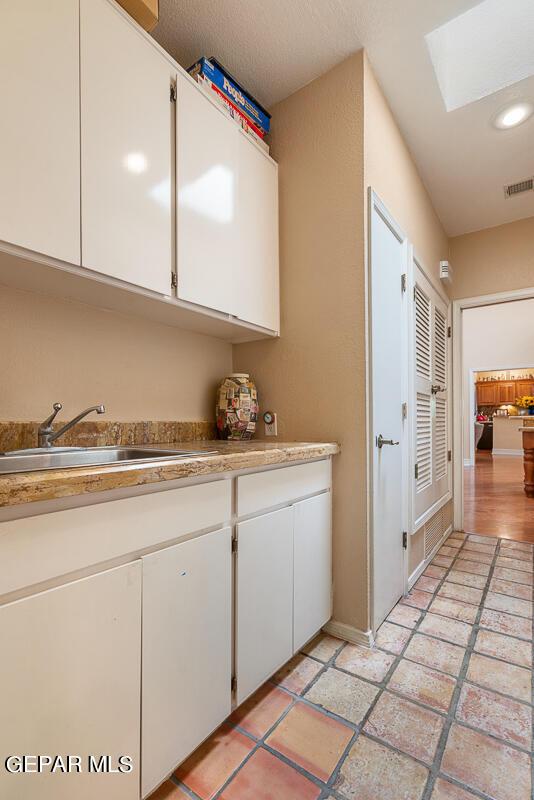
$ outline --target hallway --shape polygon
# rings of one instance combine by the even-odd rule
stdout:
[[[469,533],[476,533],[534,543],[534,499],[526,497],[523,490],[523,459],[511,456],[494,456],[489,452],[477,452],[475,467],[464,467],[464,530]]]
[[[378,632],[376,646],[371,650],[323,635],[309,645],[238,709],[154,794],[150,800],[392,800],[527,800],[531,797],[532,713],[532,617],[533,545],[454,533],[446,542],[410,593],[398,603]]]

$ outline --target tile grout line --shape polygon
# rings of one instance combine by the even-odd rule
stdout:
[[[420,614],[419,619],[412,629],[394,622],[391,623],[409,631],[409,636],[398,654],[378,647],[379,651],[393,656],[393,660],[381,682],[373,681],[336,665],[336,660],[341,653],[351,643],[343,642],[326,662],[301,651],[302,655],[320,664],[321,668],[303,689],[301,694],[297,694],[279,684],[275,684],[292,698],[292,702],[259,740],[236,724],[228,723],[236,730],[254,742],[253,748],[213,796],[217,800],[239,772],[255,753],[262,747],[268,752],[294,769],[313,783],[320,791],[317,800],[325,800],[330,797],[346,800],[345,796],[335,790],[334,785],[351,750],[361,734],[391,751],[409,758],[425,767],[429,772],[426,784],[420,800],[428,800],[434,788],[435,782],[439,774],[443,755],[451,726],[456,719],[456,711],[460,695],[466,676],[469,662],[480,627],[479,623],[491,582],[497,559],[500,553],[500,537],[483,537],[497,540],[489,573],[485,578],[485,582],[474,623],[465,623],[471,625],[471,631],[459,673],[456,677],[436,668],[439,673],[453,678],[456,683],[447,714],[388,687],[390,679],[405,655],[406,651],[428,613],[429,607],[423,609],[400,602]],[[302,703],[343,724],[353,732],[336,765],[328,780],[324,782],[270,746],[266,740],[296,705]],[[430,710],[444,720],[444,727],[431,765],[400,750],[363,729],[379,700],[386,690],[423,709]],[[306,695],[330,668],[361,681],[377,690],[377,694],[360,723],[356,724],[307,699]],[[470,550],[465,550],[465,546],[469,541],[468,535],[465,535],[460,547],[438,583],[434,592],[427,592],[434,600],[453,569],[460,553],[469,554]],[[456,786],[467,789],[477,797],[490,800],[489,796],[446,775],[446,779]],[[194,800],[201,799],[184,784],[178,781],[173,774],[170,781],[179,786]],[[483,734],[502,744],[503,740],[468,724],[461,723],[465,727]],[[450,644],[454,644],[447,640],[421,632],[426,636]],[[524,750],[505,741],[505,744],[524,753]],[[534,678],[532,684],[532,699],[534,703]],[[534,777],[534,763],[531,762],[533,779]],[[439,614],[446,619],[456,619]],[[512,637],[524,642],[520,637]],[[429,669],[435,668],[420,664]],[[446,546],[447,539],[441,546]],[[534,602],[534,585],[532,590]],[[517,698],[509,697],[517,702]],[[502,660],[494,657],[497,662]],[[472,551],[476,557],[477,551]],[[534,618],[532,622],[534,633]]]
[[[441,737],[437,747],[429,781],[426,790],[423,794],[422,800],[430,800],[437,779],[440,774],[447,775],[441,771],[442,762],[451,729],[454,723],[459,723],[456,714],[460,697],[465,681],[471,657],[480,628],[479,623],[484,606],[484,602],[492,579],[497,557],[500,550],[500,542],[498,538],[493,557],[482,594],[477,613],[465,651],[461,667],[459,672]],[[472,787],[457,781],[458,785],[470,790]],[[460,552],[469,539],[465,539]]]

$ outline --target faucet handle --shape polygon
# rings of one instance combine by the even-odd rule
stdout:
[[[57,402],[53,404],[53,411],[51,415],[42,423],[41,428],[49,428],[52,423],[59,412],[63,408],[61,403]]]

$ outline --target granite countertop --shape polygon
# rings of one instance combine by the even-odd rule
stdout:
[[[0,475],[0,507],[10,507],[32,502],[50,500],[109,490],[245,469],[310,460],[337,454],[341,450],[336,443],[310,443],[296,442],[288,443],[256,441],[240,442],[201,440],[203,441],[167,442],[151,446],[193,450],[218,450],[216,455],[199,456],[177,460],[162,459],[144,464],[120,464],[66,468],[5,475]]]

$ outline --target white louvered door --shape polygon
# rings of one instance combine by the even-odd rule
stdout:
[[[415,474],[414,479],[414,529],[420,525],[426,515],[444,496],[449,491],[448,430],[448,362],[447,305],[417,267],[415,277],[414,303],[415,424],[414,429]]]

